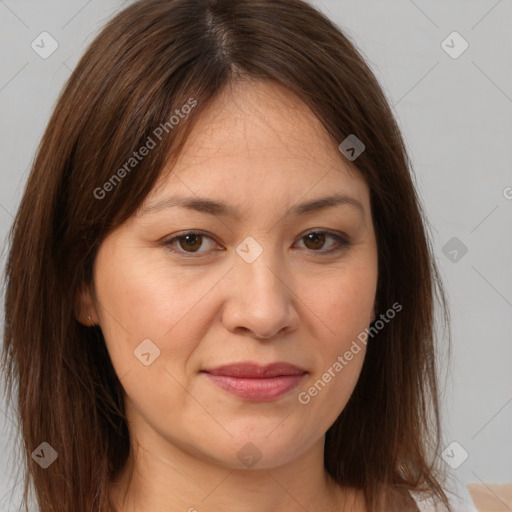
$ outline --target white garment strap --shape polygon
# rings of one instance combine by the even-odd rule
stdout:
[[[454,512],[478,512],[478,511],[473,502],[470,494],[467,488],[454,474],[451,475],[451,481],[449,482],[450,488],[444,489],[446,493],[453,511]],[[432,498],[425,499],[425,497],[420,493],[411,491],[411,494],[417,505],[420,512],[446,512],[446,508],[442,504],[438,503],[436,504]]]

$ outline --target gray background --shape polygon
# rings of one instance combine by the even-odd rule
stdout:
[[[512,483],[512,272],[511,268],[512,238],[512,1],[425,1],[415,0],[362,1],[318,0],[312,2],[338,24],[362,52],[381,83],[397,117],[413,161],[418,188],[431,224],[435,252],[448,293],[452,313],[453,355],[450,368],[443,368],[443,406],[446,446],[455,441],[445,456],[456,466],[466,450],[468,458],[451,472],[462,482]],[[1,146],[0,235],[4,241],[21,196],[34,154],[59,92],[83,52],[107,20],[124,5],[119,1],[35,1],[0,0],[0,142]],[[20,478],[14,448],[12,412],[0,401],[0,511],[15,509],[19,500]],[[30,46],[43,30],[49,32],[60,46],[48,59],[42,59]],[[452,59],[442,42],[455,30],[470,44],[462,55]],[[452,52],[462,49],[460,39],[446,40]],[[440,360],[445,363],[441,346]]]

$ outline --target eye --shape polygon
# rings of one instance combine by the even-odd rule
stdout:
[[[176,236],[166,241],[165,244],[171,251],[184,255],[191,254],[189,255],[201,254],[209,251],[199,251],[198,249],[202,246],[204,241],[207,240],[214,242],[212,238],[201,232],[191,231],[189,232],[185,232]]]
[[[349,243],[347,239],[339,234],[331,232],[318,230],[316,231],[311,231],[305,235],[302,236],[300,240],[304,240],[305,247],[313,252],[317,252],[325,254],[338,251],[349,245]],[[331,244],[331,248],[326,250],[322,250],[328,238],[331,238],[336,243]]]
[[[209,252],[212,250],[212,246],[215,242],[212,237],[201,231],[190,231],[180,233],[164,242],[164,245],[173,252],[186,257],[196,257]],[[350,245],[348,239],[340,234],[332,232],[319,230],[315,230],[305,234],[299,239],[304,241],[305,247],[312,252],[323,254],[328,254],[342,250]],[[324,247],[329,238],[334,241],[329,249],[325,250]],[[198,250],[203,246],[205,241],[209,241],[210,247],[202,251]]]

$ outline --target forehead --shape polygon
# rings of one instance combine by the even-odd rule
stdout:
[[[252,203],[255,207],[263,200],[267,206],[279,199],[279,203],[291,205],[301,200],[334,193],[352,195],[363,204],[368,203],[368,192],[366,184],[355,169],[339,152],[319,121],[304,103],[282,86],[269,82],[248,80],[232,83],[223,90],[218,97],[203,110],[175,163],[164,170],[157,186],[146,200],[145,204],[175,192],[204,196],[219,196],[218,192],[229,193],[235,203]]]

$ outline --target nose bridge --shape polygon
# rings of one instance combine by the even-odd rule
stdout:
[[[266,302],[281,302],[287,298],[287,290],[283,282],[284,278],[279,275],[283,273],[284,269],[282,258],[279,253],[271,247],[271,241],[266,242],[259,242],[249,237],[237,247],[237,251],[239,258],[235,265],[237,273],[246,291],[244,295]]]
[[[286,285],[285,266],[279,252],[272,249],[270,243],[266,244],[257,242],[253,239],[246,239],[237,248],[232,278],[236,281],[229,292],[229,297],[224,319],[226,326],[230,329],[244,328],[249,330],[259,337],[270,337],[284,328],[296,327],[297,317],[293,307],[291,290]]]
[[[283,294],[284,290],[283,277],[279,277],[279,272],[282,271],[282,264],[275,265],[275,259],[269,253],[272,251],[266,251],[266,255],[261,255],[253,263],[239,262],[240,269],[239,274],[244,283],[249,295],[263,299],[272,298],[276,299]]]

